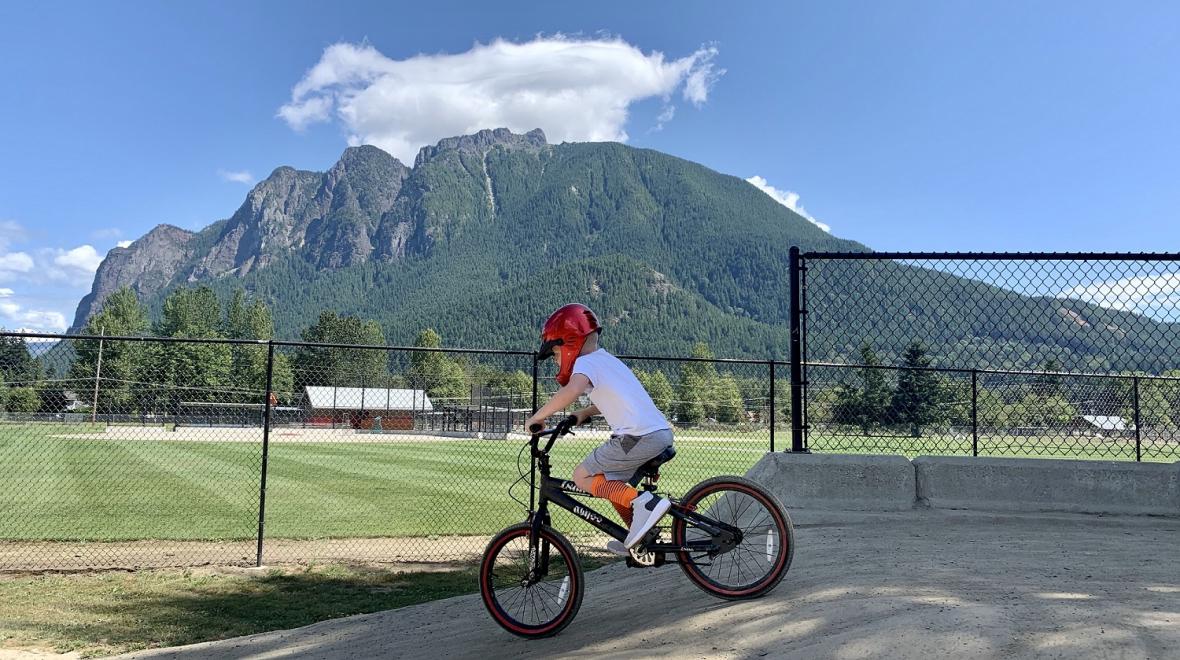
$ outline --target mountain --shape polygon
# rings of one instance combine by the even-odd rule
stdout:
[[[786,252],[792,244],[807,250],[868,251],[864,245],[827,234],[745,181],[663,153],[612,143],[548,143],[540,129],[521,135],[498,129],[443,140],[421,150],[410,168],[374,146],[350,147],[328,172],[312,172],[280,167],[255,187],[235,214],[195,233],[162,224],[126,248],[113,249],[96,273],[93,290],[80,302],[72,330],[77,330],[115,289],[128,285],[157,313],[163,295],[176,287],[205,282],[224,296],[240,286],[271,304],[279,337],[294,338],[325,309],[378,319],[391,343],[409,343],[423,327],[435,327],[448,345],[493,348],[532,348],[544,314],[565,301],[586,301],[604,318],[610,348],[619,352],[683,355],[695,341],[706,340],[721,356],[786,357],[789,292]],[[1172,357],[1111,331],[1069,336],[1072,344],[1036,334],[1045,313],[1058,320],[1093,319],[1092,327],[1130,327],[1144,318],[1072,301],[1034,299],[952,275],[886,261],[884,270],[936,279],[937,296],[921,290],[865,287],[851,275],[838,276],[810,301],[835,321],[832,330],[812,343],[811,359],[846,358],[865,337],[879,338],[884,355],[897,355],[914,336],[935,336],[934,356],[963,355],[989,342],[1001,342],[1014,357],[1006,366],[1032,366],[1046,354],[1066,365],[1089,364],[1106,353],[1138,356],[1118,368],[1153,366]],[[986,311],[1003,302],[1012,318],[1002,337],[992,337],[979,318],[954,313],[964,304]]]
[[[665,154],[612,143],[548,144],[540,129],[521,135],[500,128],[445,140],[421,150],[411,169],[374,146],[350,147],[330,170],[320,173],[280,167],[254,188],[234,215],[195,233],[160,225],[127,248],[114,248],[98,270],[92,292],[80,302],[73,327],[76,331],[116,288],[129,285],[152,307],[173,287],[201,282],[225,292],[240,285],[271,302],[280,335],[293,338],[324,306],[379,319],[391,341],[409,341],[425,325],[435,326],[451,344],[478,346],[530,346],[543,308],[581,297],[596,305],[618,338],[635,350],[681,350],[695,337],[713,337],[719,349],[766,355],[781,341],[786,296],[785,250],[791,243],[826,249],[865,249],[858,244],[831,237],[744,181]],[[678,336],[647,339],[661,332],[675,332]]]

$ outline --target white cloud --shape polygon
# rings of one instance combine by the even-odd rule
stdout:
[[[77,289],[89,285],[96,269],[102,259],[92,245],[82,245],[73,249],[40,248],[30,252],[7,250],[14,243],[27,241],[27,234],[21,225],[11,220],[0,220],[0,278],[32,283],[35,290],[31,298],[27,290],[19,297],[11,287],[0,287],[0,326],[31,332],[61,332],[68,328],[65,312],[53,310],[61,299],[75,299],[81,295]],[[95,232],[110,235],[111,230],[100,229]]]
[[[1139,276],[1104,282],[1099,282],[1072,287],[1058,294],[1057,298],[1072,298],[1115,310],[1135,312],[1167,320],[1173,320],[1175,310],[1180,304],[1180,273],[1164,273],[1157,275]]]
[[[77,270],[89,274],[93,274],[101,263],[103,259],[93,246],[87,244],[61,253],[54,258],[54,264],[63,268]]]
[[[520,43],[497,40],[458,54],[419,55],[398,61],[387,57],[368,44],[340,43],[327,47],[319,60],[292,89],[292,98],[276,114],[297,132],[311,124],[337,118],[349,132],[349,144],[375,144],[409,163],[420,147],[446,137],[504,126],[519,133],[540,127],[553,142],[627,140],[624,128],[631,103],[657,97],[665,100],[664,115],[671,119],[670,98],[680,88],[684,99],[698,106],[706,102],[711,87],[724,72],[713,64],[718,49],[708,45],[685,57],[669,60],[660,52],[647,53],[620,39],[576,39],[557,35]]]
[[[9,253],[0,253],[0,275],[19,273],[27,273],[33,270],[34,266],[34,262],[31,256],[24,252],[13,252]]]
[[[18,331],[41,332],[49,331],[54,332],[63,331],[68,328],[64,315],[57,311],[27,309],[16,303],[6,299],[0,301],[0,316],[7,322],[20,326]]]
[[[126,248],[130,246],[134,241],[130,240],[125,240],[121,241],[118,241],[116,245],[120,248]]]
[[[246,170],[234,171],[230,171],[219,169],[217,173],[223,180],[229,182],[249,184],[253,183],[255,179],[251,172]]]
[[[4,253],[12,243],[22,240],[25,236],[25,231],[22,225],[12,220],[0,220],[0,253]]]
[[[25,231],[22,225],[12,220],[0,220],[0,276],[10,276],[14,274],[30,272],[34,267],[33,260],[30,255],[24,252],[8,252],[8,248],[15,242],[22,240],[25,236]]]
[[[663,109],[656,119],[657,123],[651,130],[654,131],[659,131],[663,129],[665,125],[673,119],[675,115],[676,106],[668,104]]]
[[[829,225],[818,220],[810,215],[799,203],[799,194],[792,191],[781,191],[770,185],[763,177],[755,175],[745,180],[750,183],[768,195],[776,201],[803,217],[824,231],[830,233],[831,229]]]
[[[89,285],[92,281],[95,271],[104,259],[90,244],[85,244],[69,250],[57,248],[48,248],[37,251],[37,270],[25,278],[35,281],[65,282],[77,286]]]
[[[110,228],[102,228],[91,232],[90,237],[97,240],[117,238],[123,234],[122,229],[112,227]]]

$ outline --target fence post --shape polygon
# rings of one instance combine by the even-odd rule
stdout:
[[[805,452],[805,440],[804,413],[802,401],[803,375],[802,377],[801,320],[802,316],[800,274],[801,270],[799,246],[792,246],[789,251],[790,305],[790,340],[791,386],[792,452]]]
[[[262,567],[266,492],[268,459],[269,436],[272,419],[271,414],[272,407],[270,403],[273,385],[274,341],[267,340],[268,346],[265,393],[263,401],[264,408],[263,427],[263,436],[260,483],[260,495],[258,521],[256,567]]]
[[[533,356],[532,369],[532,400],[531,398],[532,413],[536,412],[538,408],[538,357],[535,353]]]
[[[769,395],[770,447],[770,452],[775,452],[775,446],[776,405],[775,398],[775,364],[773,358],[769,363],[769,376],[770,380]]]
[[[977,406],[978,382],[978,371],[972,368],[971,375],[971,414],[972,436],[972,450],[973,456],[978,457],[978,411]]]
[[[1138,376],[1133,376],[1133,404],[1135,435],[1135,447],[1136,461],[1141,461],[1141,426],[1140,403],[1140,389],[1139,384],[1140,380]]]

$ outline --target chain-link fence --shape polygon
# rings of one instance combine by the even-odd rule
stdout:
[[[816,451],[852,451],[1160,460],[1180,460],[1180,273],[1180,255],[1050,254],[799,253],[792,249],[794,355],[796,359],[794,448]]]
[[[529,464],[523,427],[536,404],[556,389],[549,363],[535,368],[532,352],[366,347],[311,343],[17,335],[1,333],[0,438],[0,570],[77,569],[328,561],[419,562],[471,561],[495,532],[526,517],[527,482],[508,489]],[[665,468],[661,486],[674,495],[717,473],[744,473],[773,445],[771,363],[699,359],[626,358],[676,428],[677,459]],[[610,432],[598,422],[559,442],[554,451],[554,470],[566,474]],[[584,522],[560,512],[553,522],[589,550],[605,545]],[[605,514],[614,515],[608,504],[593,502]]]
[[[556,388],[549,364],[537,365],[531,352],[384,347],[269,341],[0,334],[0,570],[75,569],[307,561],[470,561],[492,533],[524,518],[528,486],[514,482],[528,466],[524,421]],[[1180,333],[1175,302],[1180,293],[1180,263],[1175,255],[802,254],[792,249],[792,334],[790,362],[624,356],[674,427],[679,455],[664,471],[661,487],[674,495],[715,474],[742,474],[768,450],[789,448],[775,430],[789,429],[791,450],[1180,460]],[[562,440],[554,450],[554,469],[567,473],[609,433],[600,422]],[[569,516],[555,515],[555,524],[588,549],[602,547],[590,528]]]

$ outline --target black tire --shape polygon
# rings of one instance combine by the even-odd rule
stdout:
[[[700,514],[743,529],[743,540],[736,548],[711,558],[705,553],[694,554],[684,551],[678,553],[679,563],[686,576],[701,589],[714,596],[731,600],[753,599],[768,593],[783,579],[792,563],[795,543],[793,526],[789,516],[776,497],[754,482],[738,476],[724,476],[707,480],[693,487],[682,499],[680,504]],[[675,518],[672,527],[672,537],[677,544],[709,537],[680,518]]]
[[[498,625],[510,632],[523,638],[541,638],[557,634],[573,620],[580,608],[584,590],[583,572],[573,547],[563,536],[548,526],[541,527],[542,551],[548,554],[549,571],[545,579],[533,585],[523,586],[529,567],[529,549],[530,523],[522,523],[503,530],[489,542],[484,554],[479,573],[479,587],[484,605]]]

